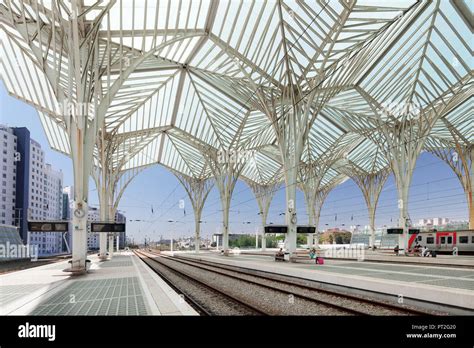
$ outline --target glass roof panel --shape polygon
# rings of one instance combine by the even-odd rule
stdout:
[[[174,0],[95,1],[84,0],[79,8],[79,21],[91,37],[97,38],[96,51],[83,52],[90,69],[83,75],[86,79],[99,77],[99,88],[94,88],[94,83],[82,87],[89,93],[96,93],[105,116],[105,132],[118,142],[119,146],[112,155],[115,166],[125,160],[125,170],[157,163],[190,176],[208,175],[201,153],[204,148],[243,148],[256,152],[243,171],[245,177],[258,183],[269,182],[281,168],[281,156],[278,145],[278,130],[269,114],[271,109],[283,118],[282,109],[288,110],[291,104],[284,95],[290,90],[305,94],[317,87],[316,99],[310,110],[318,114],[307,136],[302,161],[320,158],[325,153],[347,152],[338,163],[353,163],[368,171],[379,171],[388,164],[367,134],[378,134],[377,115],[384,122],[393,122],[401,113],[378,115],[380,109],[392,103],[418,103],[430,113],[449,102],[449,111],[436,122],[430,137],[451,140],[453,130],[472,143],[472,97],[467,99],[473,84],[472,32],[451,1],[380,0],[311,2],[291,0],[248,1]],[[70,153],[63,107],[56,101],[69,98],[74,102],[81,89],[76,91],[75,78],[68,75],[74,57],[70,56],[68,31],[63,28],[73,8],[69,2],[59,1],[60,11],[45,0],[40,8],[17,1],[3,1],[1,44],[1,77],[9,93],[37,108],[50,145],[59,152]],[[333,167],[324,178],[324,184],[343,179]],[[173,42],[156,51],[156,47],[166,42]],[[131,64],[134,70],[126,75]],[[28,24],[21,22],[24,15]]]

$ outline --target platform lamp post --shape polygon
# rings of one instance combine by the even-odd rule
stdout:
[[[264,251],[266,247],[265,230],[264,231],[265,226],[263,224],[262,226],[262,251]],[[258,215],[263,215],[263,212],[261,211],[256,214]],[[257,242],[257,246],[258,248],[258,244]]]
[[[173,230],[171,230],[170,248],[170,250],[171,254],[173,251]],[[184,222],[173,220],[169,220],[166,222],[173,223],[183,223],[184,225]]]
[[[243,222],[243,224],[251,224],[251,222],[250,221],[247,221]],[[257,249],[258,247],[258,242],[257,235],[256,233],[256,237]]]

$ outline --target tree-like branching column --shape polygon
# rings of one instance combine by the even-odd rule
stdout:
[[[173,174],[174,174],[185,189],[191,202],[193,208],[195,223],[195,252],[198,253],[200,246],[200,235],[201,217],[203,208],[206,200],[210,192],[214,186],[214,183],[212,179],[204,177],[199,178],[191,177],[173,170]]]
[[[127,170],[126,166],[131,157],[129,152],[123,151],[124,144],[121,138],[108,135],[101,129],[96,140],[97,153],[95,159],[96,163],[92,169],[91,174],[95,182],[98,194],[100,209],[100,220],[106,222],[114,222],[118,206],[125,190],[131,182],[145,167],[135,168]],[[107,248],[107,234],[101,233],[99,237],[99,243],[100,247],[99,256],[102,260],[106,258]],[[113,254],[113,234],[109,234],[109,257],[111,258]],[[116,155],[121,153],[121,156]]]
[[[400,249],[404,250],[407,245],[407,230],[410,224],[410,218],[408,212],[408,201],[409,189],[413,173],[417,159],[423,147],[424,140],[431,130],[433,123],[423,117],[416,118],[418,119],[410,120],[404,118],[400,120],[393,118],[387,123],[380,122],[379,127],[382,132],[376,135],[379,139],[376,141],[384,151],[394,175],[398,192],[399,226],[403,228],[405,232],[399,243]]]
[[[64,127],[69,141],[69,150],[73,163],[74,191],[74,204],[72,221],[73,227],[73,239],[71,271],[81,273],[86,270],[87,240],[88,183],[92,165],[94,141],[103,118],[98,111],[101,100],[98,91],[100,89],[99,38],[100,21],[112,6],[112,2],[102,8],[99,14],[94,20],[86,21],[83,7],[77,1],[72,1],[67,11],[56,3],[45,16],[43,5],[30,7],[22,3],[10,3],[2,6],[2,15],[9,19],[7,24],[15,29],[25,44],[22,49],[44,76],[40,77],[48,84],[48,91],[51,90],[49,108],[36,107],[40,110],[46,112]],[[10,31],[11,39],[15,39],[14,34]],[[30,11],[33,7],[37,11]]]
[[[319,191],[323,177],[329,169],[331,164],[321,161],[313,161],[315,162],[301,164],[299,170],[300,179],[298,185],[300,189],[304,194],[305,201],[308,215],[308,224],[317,228],[316,219],[316,210],[317,202],[322,197],[318,197],[322,191]],[[313,244],[313,236],[310,234],[307,235],[307,243],[310,248]]]
[[[281,186],[281,181],[274,181],[264,184],[260,184],[248,179],[243,179],[251,189],[257,201],[259,209],[259,214],[261,218],[262,224],[262,250],[265,250],[266,246],[266,241],[264,228],[267,223],[267,219],[270,205],[275,193],[278,191]]]
[[[313,244],[317,249],[319,242],[319,235],[318,228],[320,217],[321,210],[324,203],[327,197],[331,191],[345,180],[345,176],[339,175],[330,180],[328,183],[319,189],[314,196],[315,198],[313,208],[313,217],[314,225],[316,229],[315,239]]]
[[[288,226],[288,231],[286,243],[286,248],[291,252],[296,251],[296,226],[297,222],[296,199],[296,190],[298,183],[298,178],[299,166],[309,132],[316,118],[318,111],[326,102],[331,96],[337,93],[338,89],[336,88],[330,90],[320,91],[315,87],[310,94],[305,95],[297,86],[291,86],[284,89],[278,97],[274,95],[264,95],[259,89],[257,93],[264,109],[265,114],[269,117],[277,139],[280,152],[286,191],[286,203],[287,207],[286,216],[286,223]]]
[[[356,39],[351,42],[350,48],[342,50],[335,44],[343,33],[345,26],[350,19],[351,11],[357,7],[356,1],[349,0],[344,2],[344,7],[339,14],[339,18],[325,29],[319,28],[324,33],[313,56],[309,60],[308,66],[303,69],[299,62],[292,58],[298,45],[294,45],[286,38],[292,26],[286,24],[283,14],[284,7],[283,2],[279,2],[277,7],[280,24],[280,35],[283,39],[281,45],[283,57],[278,63],[282,72],[280,80],[277,85],[265,76],[266,82],[256,81],[253,77],[257,69],[243,61],[237,63],[238,68],[245,77],[244,81],[253,89],[252,107],[264,113],[268,118],[274,131],[279,149],[284,176],[286,191],[286,223],[288,227],[288,232],[286,238],[286,248],[291,252],[295,252],[297,239],[296,232],[297,217],[296,200],[296,189],[298,182],[298,168],[309,133],[320,111],[329,100],[343,90],[356,83],[358,72],[365,68],[371,52],[369,42],[374,45],[386,35],[390,35],[388,29],[398,20],[394,19],[381,26],[379,30],[368,33],[364,40],[360,41]],[[336,60],[332,58],[338,56]]]
[[[337,139],[333,145],[333,148],[337,148],[339,150],[322,153],[317,159],[313,157],[309,142],[307,145],[309,159],[306,163],[301,163],[299,167],[298,178],[298,187],[303,192],[307,209],[309,225],[317,227],[315,224],[315,217],[316,213],[315,208],[318,192],[322,187],[323,179],[330,169],[336,162],[343,153],[345,147],[339,147],[337,146],[345,136],[340,137],[342,138]],[[307,243],[310,248],[313,244],[313,236],[309,233],[307,236]]]
[[[79,1],[71,1],[69,5],[58,2],[51,2],[50,7],[34,2],[27,4],[23,2],[9,2],[0,6],[0,15],[11,30],[5,31],[10,43],[14,42],[23,57],[23,70],[29,65],[36,74],[35,78],[29,73],[28,80],[22,72],[22,78],[28,86],[30,81],[43,88],[41,105],[33,103],[34,107],[47,118],[65,131],[67,145],[62,150],[71,156],[73,164],[74,190],[73,227],[73,239],[71,271],[81,273],[86,270],[87,242],[88,185],[93,163],[93,152],[96,139],[103,124],[109,107],[126,80],[138,66],[147,60],[155,59],[153,54],[182,38],[175,38],[154,47],[148,52],[125,49],[109,40],[106,44],[101,38],[100,32],[104,19],[116,2],[112,1],[97,8],[92,16],[89,8]],[[106,26],[110,33],[110,20]],[[105,89],[101,83],[106,80]]]
[[[469,95],[469,90],[464,88],[470,81],[471,77],[467,76],[456,84],[450,91],[443,94],[436,100],[423,108],[415,104],[408,104],[394,110],[389,106],[382,105],[362,89],[356,86],[356,88],[372,109],[375,116],[374,120],[378,131],[366,133],[368,137],[380,147],[389,163],[395,178],[398,194],[399,226],[405,230],[399,241],[400,252],[404,253],[408,243],[408,235],[407,231],[410,224],[410,218],[408,212],[408,201],[409,189],[417,159],[435,123],[443,116],[450,112],[455,107],[467,99]]]
[[[474,229],[474,204],[473,199],[474,177],[474,145],[469,140],[453,130],[453,128],[448,126],[451,132],[453,138],[453,142],[441,139],[430,138],[426,143],[425,148],[430,152],[446,163],[454,172],[461,184],[466,195],[469,212],[469,229]]]
[[[214,177],[216,186],[219,192],[220,196],[223,215],[223,243],[222,247],[226,255],[229,247],[229,212],[232,195],[237,181],[245,165],[245,161],[242,155],[246,150],[233,149],[229,150],[219,150],[209,147],[208,149],[203,151],[203,155]]]
[[[349,165],[344,168],[344,173],[350,177],[355,182],[362,192],[367,206],[369,217],[369,223],[370,235],[369,246],[373,249],[375,242],[375,220],[377,204],[383,187],[391,172],[389,168],[384,168],[378,171],[373,170],[368,172],[355,164],[356,163],[349,163]]]

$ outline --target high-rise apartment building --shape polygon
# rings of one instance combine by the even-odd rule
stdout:
[[[18,159],[17,148],[17,138],[12,129],[5,126],[0,125],[0,196],[0,224],[7,225],[16,225],[16,159]]]
[[[50,164],[45,163],[45,154],[39,143],[30,138],[30,132],[26,127],[12,128],[0,125],[0,174],[1,178],[0,195],[0,224],[19,226],[20,235],[24,243],[32,244],[38,246],[39,255],[57,254],[63,251],[62,234],[54,232],[28,233],[27,221],[54,220],[62,220],[62,191],[63,181],[62,172],[54,170]]]

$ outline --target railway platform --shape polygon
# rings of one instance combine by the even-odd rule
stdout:
[[[384,263],[405,264],[427,265],[440,266],[450,266],[455,267],[470,268],[474,269],[474,256],[470,255],[459,255],[455,256],[447,254],[438,254],[436,258],[428,257],[423,257],[411,255],[407,256],[396,255],[392,250],[380,250],[374,251],[368,250],[364,250],[364,260],[367,261]],[[350,249],[340,249],[331,250],[333,256],[329,256],[326,252],[324,255],[325,259],[348,260],[358,261],[358,255],[351,254]],[[270,250],[265,251],[257,250],[244,250],[240,251],[240,254],[251,255],[260,255],[273,256],[278,249]],[[328,250],[323,250],[327,252]]]
[[[132,252],[115,253],[110,261],[99,261],[97,255],[90,255],[91,266],[88,274],[83,276],[72,276],[63,270],[67,268],[68,262],[64,261],[0,275],[0,315],[177,315],[197,315],[196,311],[191,307],[167,284],[138,259]]]
[[[296,263],[284,262],[275,262],[273,255],[251,254],[235,254],[231,256],[224,256],[214,252],[198,253],[173,253],[177,257],[193,258],[251,269],[307,279],[319,282],[325,286],[336,286],[357,291],[369,291],[403,301],[423,301],[441,306],[448,306],[470,310],[474,310],[474,268],[466,267],[406,264],[398,263],[383,263],[367,260],[363,261],[327,259],[324,265],[317,265],[313,262],[300,262]]]

